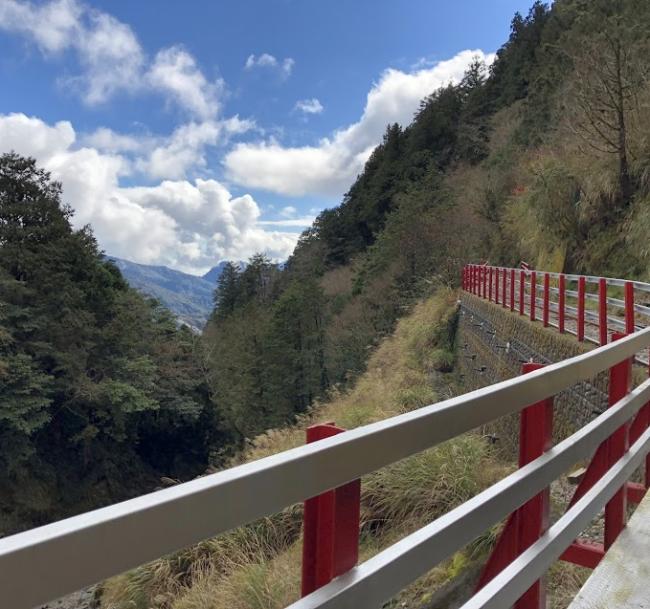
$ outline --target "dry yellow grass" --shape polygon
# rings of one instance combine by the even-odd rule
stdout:
[[[104,583],[102,609],[268,609],[284,607],[299,596],[301,506],[294,506],[279,514],[147,565]],[[380,344],[370,358],[367,370],[349,392],[333,392],[328,402],[321,404],[291,427],[269,431],[251,441],[236,462],[251,461],[303,444],[305,427],[315,422],[330,420],[347,429],[392,416],[436,401],[449,391],[436,370],[440,357],[450,357],[450,339],[456,312],[456,293],[442,288],[432,297],[418,304],[409,315],[399,322],[394,333]],[[363,481],[361,555],[365,559],[470,497],[503,475],[505,468],[495,462],[485,441],[476,435],[468,434],[365,477]],[[448,580],[469,559],[462,553],[434,570],[401,595],[400,601],[409,603],[426,597],[432,589]]]

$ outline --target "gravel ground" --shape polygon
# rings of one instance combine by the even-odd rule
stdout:
[[[96,605],[94,602],[94,594],[95,588],[93,587],[72,594],[55,601],[43,605],[40,609],[95,609]]]

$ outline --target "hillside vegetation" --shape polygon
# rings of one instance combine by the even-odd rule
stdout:
[[[301,506],[294,506],[281,513],[141,568],[106,583],[101,597],[103,609],[217,609],[282,608],[298,598],[300,586]],[[453,374],[440,372],[441,351],[445,353],[444,362],[450,362],[456,322],[456,294],[444,289],[416,306],[412,313],[399,322],[393,335],[382,341],[370,358],[367,371],[359,378],[350,391],[335,395],[332,400],[317,405],[293,426],[266,432],[251,442],[232,464],[253,460],[303,444],[306,426],[316,421],[331,420],[348,429],[401,413],[450,396],[457,390]],[[493,458],[490,444],[479,435],[468,434],[363,478],[361,555],[365,559],[468,498],[503,475],[506,468]],[[452,578],[481,556],[487,546],[488,537],[478,541],[405,592],[401,600],[426,600],[434,589]]]
[[[215,266],[203,276],[192,275],[164,266],[145,265],[114,257],[109,258],[118,267],[130,286],[135,288],[146,296],[156,299],[173,313],[179,322],[187,325],[197,333],[202,330],[213,308],[213,296],[217,281],[225,262]]]
[[[281,269],[257,255],[243,272],[235,265],[227,266],[217,289],[215,309],[203,338],[213,394],[235,438],[249,438],[304,412],[313,402],[362,373],[370,350],[391,332],[397,319],[434,285],[456,286],[462,265],[472,259],[513,266],[521,260],[551,270],[650,278],[646,229],[650,222],[649,202],[650,128],[649,49],[650,3],[633,0],[558,0],[551,8],[537,1],[527,16],[515,15],[509,38],[489,68],[475,61],[459,84],[444,87],[424,99],[410,126],[389,125],[383,139],[338,207],[323,211],[303,235],[286,266]]]
[[[392,125],[337,208],[323,211],[303,236],[283,269],[256,255],[243,272],[234,264],[223,270],[215,297],[216,306],[203,337],[212,395],[232,436],[245,445],[242,459],[259,457],[300,443],[306,416],[334,420],[348,427],[435,399],[420,382],[399,383],[377,364],[397,321],[431,291],[457,285],[462,265],[469,260],[490,260],[493,264],[516,265],[521,261],[551,270],[650,278],[646,230],[649,224],[649,51],[650,4],[639,0],[557,0],[551,7],[537,1],[526,16],[514,15],[510,36],[489,68],[475,61],[460,82],[430,93],[408,126]],[[125,608],[130,601],[176,608],[275,607],[296,597],[299,519],[295,509],[280,515],[128,575],[108,585],[105,607]],[[481,441],[472,435],[371,476],[364,483],[364,518],[391,525],[366,528],[362,541],[364,557],[479,489],[486,481],[456,470],[468,458],[474,466],[490,462]],[[434,342],[425,356],[439,372],[454,370],[452,350]],[[463,488],[446,487],[448,470]],[[403,597],[417,599],[417,585]],[[299,426],[276,431],[297,418]],[[423,468],[418,459],[434,459]]]
[[[178,329],[170,315],[129,288],[116,267],[103,259],[89,229],[72,230],[60,188],[30,160],[8,154],[0,157],[0,501],[3,533],[151,489],[161,474],[190,479],[206,468],[256,458],[301,443],[305,424],[329,418],[348,428],[429,403],[447,394],[454,368],[453,295],[464,262],[482,260],[512,266],[522,261],[552,270],[650,279],[650,137],[650,3],[645,0],[556,0],[551,7],[536,1],[528,14],[513,17],[510,36],[489,68],[475,61],[460,82],[430,93],[408,126],[391,125],[339,206],[322,212],[282,268],[258,254],[243,267],[225,264],[214,297],[214,306],[202,338]],[[103,588],[105,609],[216,609],[222,607],[275,607],[296,595],[301,510],[295,508],[114,579]],[[364,479],[364,557],[477,492],[500,470],[482,439],[470,434]],[[429,582],[442,582],[477,555],[471,547],[431,576]],[[404,602],[422,601],[428,586],[405,591]]]
[[[177,329],[171,314],[128,287],[117,268],[102,256],[88,227],[74,232],[70,224],[71,210],[61,203],[61,187],[31,161],[8,153],[0,158],[0,536],[153,489],[161,474],[188,477],[207,465],[212,448],[222,446],[227,438],[209,396],[209,390],[197,351],[196,337],[186,329]]]

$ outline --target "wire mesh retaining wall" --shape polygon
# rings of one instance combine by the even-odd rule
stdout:
[[[559,332],[573,334],[580,341],[586,341],[596,344],[606,344],[612,332],[631,333],[650,324],[650,284],[621,279],[557,273],[527,269],[518,269],[471,264],[462,268],[462,289],[495,303],[543,324],[557,328]],[[648,359],[643,355],[638,360],[647,365]]]
[[[244,465],[0,540],[0,591],[5,607],[28,609],[194,543],[278,511],[287,506],[341,488],[367,474],[502,417],[521,412],[523,430],[543,401],[543,412],[549,412],[549,400],[558,393],[603,371],[628,367],[631,357],[650,346],[650,329],[645,329],[589,352],[467,394],[327,438]],[[491,567],[490,578],[483,577],[484,586],[464,605],[464,609],[500,608],[531,600],[530,588],[542,591],[537,582],[552,563],[562,556],[577,562],[589,551],[573,542],[604,505],[612,523],[605,548],[624,526],[627,480],[645,460],[650,447],[650,379],[633,390],[616,382],[617,393],[610,392],[610,408],[547,452],[529,444],[521,468],[468,501],[357,566],[351,568],[291,605],[292,609],[377,607],[508,515],[531,513],[527,508],[546,492],[551,482],[577,462],[594,454],[603,456],[573,505],[556,523],[546,529],[543,504],[535,510],[534,526],[525,529]],[[332,537],[326,536],[325,543],[335,548],[338,525],[335,506]],[[645,487],[632,489],[636,500],[645,492]],[[594,561],[601,555],[595,549],[589,558]]]
[[[551,364],[553,359],[533,346],[535,334],[531,332],[527,344],[512,334],[507,336],[484,314],[470,301],[462,300],[460,306],[460,333],[459,357],[461,361],[461,370],[465,371],[465,382],[469,382],[468,389],[480,387],[519,375],[522,364],[528,362]],[[558,441],[573,433],[605,410],[608,403],[608,381],[606,375],[602,373],[595,378],[581,381],[555,395],[555,418],[553,438]],[[483,431],[493,436],[505,453],[512,456],[518,452],[519,419],[511,415],[489,424]]]

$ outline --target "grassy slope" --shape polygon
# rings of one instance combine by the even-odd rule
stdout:
[[[153,607],[168,609],[275,608],[284,606],[297,598],[299,589],[301,506],[293,506],[282,513],[171,556],[109,581],[104,587],[102,605],[104,609],[142,609]],[[439,290],[434,296],[424,301],[399,322],[394,334],[382,342],[370,358],[367,371],[349,392],[334,395],[293,427],[270,431],[255,439],[238,460],[242,462],[253,460],[302,444],[306,425],[316,421],[333,420],[340,426],[351,428],[398,414],[447,397],[453,392],[453,376],[436,371],[436,361],[448,361],[447,353],[452,349],[457,295],[447,290]],[[478,435],[469,434],[366,477],[363,482],[361,554],[364,559],[470,497],[502,475],[505,467],[494,460],[486,443]],[[402,595],[402,602],[424,602],[432,590],[463,569],[476,553],[476,545],[437,569]]]

